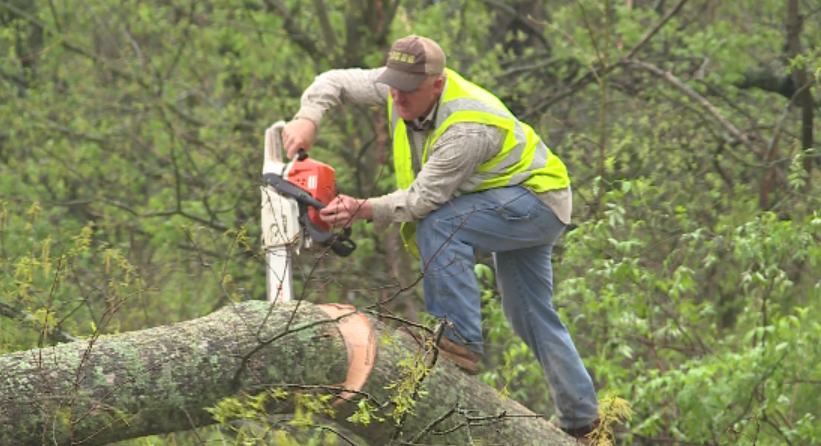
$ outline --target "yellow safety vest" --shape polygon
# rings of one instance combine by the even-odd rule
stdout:
[[[541,140],[530,126],[518,120],[505,106],[500,99],[478,86],[466,80],[453,70],[447,69],[447,86],[440,100],[432,135],[426,139],[423,151],[422,165],[427,161],[429,149],[453,123],[470,122],[495,126],[507,132],[503,146],[495,157],[479,166],[476,174],[482,179],[473,192],[514,185],[523,185],[536,193],[567,188],[570,183],[565,165]],[[412,154],[405,122],[399,118],[391,96],[388,98],[388,117],[391,124],[394,163],[397,185],[401,189],[407,189],[415,179],[412,163]],[[419,259],[416,241],[416,222],[403,223],[400,231],[406,250]]]

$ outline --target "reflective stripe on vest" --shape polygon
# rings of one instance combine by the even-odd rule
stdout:
[[[436,116],[434,129],[425,141],[421,165],[427,161],[429,150],[443,133],[454,123],[469,122],[495,126],[505,131],[505,140],[499,153],[490,160],[479,166],[475,175],[470,178],[467,188],[474,192],[506,186],[523,185],[537,193],[566,188],[570,184],[566,168],[560,159],[551,152],[530,126],[519,121],[498,98],[480,87],[466,80],[454,71],[447,69],[447,86],[441,98]],[[415,176],[412,165],[412,155],[405,122],[398,117],[391,95],[388,99],[388,116],[391,123],[394,164],[398,189],[406,189],[413,183]],[[415,236],[416,223],[402,223],[401,233],[406,249],[418,258]]]

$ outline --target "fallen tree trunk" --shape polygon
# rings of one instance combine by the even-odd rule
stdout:
[[[275,387],[291,390],[335,386],[358,381],[356,392],[346,394],[351,401],[339,400],[337,422],[374,444],[458,444],[567,445],[575,443],[516,402],[500,399],[495,390],[460,372],[448,362],[440,361],[422,381],[424,391],[416,399],[413,413],[402,417],[399,428],[390,415],[394,404],[383,404],[381,414],[387,421],[362,425],[345,420],[366,395],[377,405],[390,401],[397,391],[389,388],[406,376],[408,369],[399,362],[412,356],[420,348],[405,336],[393,336],[394,342],[375,342],[375,355],[365,358],[369,368],[357,378],[349,368],[350,338],[338,328],[353,310],[333,319],[319,305],[288,303],[272,307],[262,301],[229,306],[208,316],[177,324],[0,356],[0,444],[26,446],[81,444],[91,446],[150,435],[184,430],[216,423],[205,408],[215,406],[223,398]],[[372,332],[352,335],[377,340],[393,333],[389,327],[368,318]],[[294,409],[285,403],[272,410],[280,412]]]

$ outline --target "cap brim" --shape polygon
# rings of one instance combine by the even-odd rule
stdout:
[[[409,92],[415,90],[423,83],[427,76],[422,73],[409,73],[388,68],[386,68],[384,72],[377,77],[376,82],[383,83],[403,92]]]

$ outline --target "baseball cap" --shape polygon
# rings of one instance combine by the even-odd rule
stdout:
[[[398,90],[406,92],[412,91],[419,87],[428,76],[444,74],[446,58],[444,53],[437,43],[425,37],[412,35],[400,39],[394,42],[389,52],[386,65],[387,69],[378,77],[376,81],[390,86]]]

